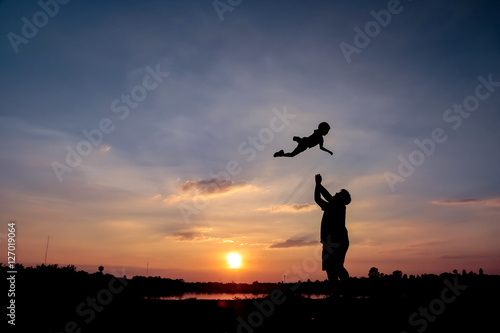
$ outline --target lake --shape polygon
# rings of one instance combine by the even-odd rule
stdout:
[[[169,296],[149,297],[145,297],[145,299],[166,300],[184,300],[188,299],[207,300],[225,300],[248,299],[258,299],[267,297],[270,294],[266,293],[255,294],[253,293],[199,293],[190,292],[179,295]],[[323,299],[328,295],[320,294],[300,294],[301,297],[309,299]]]

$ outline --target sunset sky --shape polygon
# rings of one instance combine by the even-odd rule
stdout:
[[[1,262],[7,263],[6,236],[8,221],[17,220],[17,261],[29,266],[43,263],[49,234],[48,264],[71,265],[94,273],[101,264],[107,273],[131,276],[151,274],[194,281],[282,281],[327,279],[319,259],[319,231],[322,212],[313,201],[314,175],[321,172],[325,187],[334,193],[345,187],[352,195],[352,203],[346,207],[350,243],[345,265],[352,276],[366,276],[373,265],[386,274],[398,269],[407,274],[439,273],[456,269],[500,275],[500,19],[500,4],[496,1],[256,1],[219,1],[217,10],[213,1],[71,1],[66,4],[45,0],[45,10],[35,1],[0,1],[0,178]],[[325,120],[333,128],[324,140],[333,157],[315,147],[293,158],[273,158],[274,151],[294,149],[293,136],[308,136]],[[230,268],[226,256],[235,251],[243,257],[239,268]]]

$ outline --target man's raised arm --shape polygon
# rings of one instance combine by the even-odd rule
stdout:
[[[331,196],[321,184],[322,179],[320,173],[315,176],[316,183],[314,195],[314,201],[323,209],[327,206],[328,202],[324,201],[321,196],[323,191],[326,191],[327,194],[331,197]]]

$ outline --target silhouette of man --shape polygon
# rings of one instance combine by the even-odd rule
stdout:
[[[332,196],[321,183],[323,178],[318,173],[315,177],[316,183],[314,197],[315,201],[324,211],[321,224],[321,243],[323,244],[322,263],[322,270],[326,271],[333,297],[340,295],[340,286],[343,290],[344,297],[347,291],[347,284],[349,277],[348,271],[344,267],[345,256],[349,246],[349,242],[348,233],[345,225],[346,211],[346,207],[351,201],[351,197],[348,191],[344,189]]]

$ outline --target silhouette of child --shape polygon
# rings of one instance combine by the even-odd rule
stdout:
[[[314,130],[314,133],[308,137],[302,137],[302,138],[295,136],[293,137],[293,141],[296,141],[298,144],[296,148],[290,153],[286,153],[282,150],[277,152],[272,156],[277,157],[293,157],[304,151],[309,148],[319,145],[320,149],[329,153],[333,155],[331,151],[323,147],[324,139],[323,141],[323,136],[327,135],[330,129],[329,123],[323,122],[319,124],[319,125],[317,130]]]

